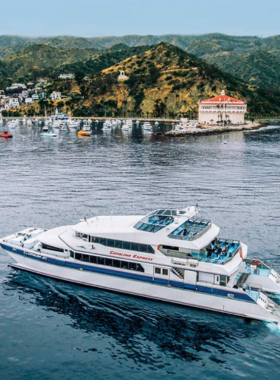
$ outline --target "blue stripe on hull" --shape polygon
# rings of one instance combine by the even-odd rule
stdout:
[[[11,247],[2,243],[1,242],[0,246],[7,251],[24,256],[28,257],[28,258],[54,265],[68,268],[78,270],[82,269],[91,272],[103,274],[141,281],[146,282],[150,282],[159,285],[167,286],[168,285],[173,287],[178,288],[194,291],[202,293],[207,293],[215,296],[226,297],[230,295],[234,296],[234,300],[240,300],[255,303],[255,301],[245,293],[244,294],[226,290],[214,288],[207,287],[207,286],[187,284],[178,281],[155,278],[146,275],[124,272],[118,272],[117,270],[113,270],[105,268],[103,268],[70,262],[47,257],[43,258],[39,254],[26,252],[21,249]]]

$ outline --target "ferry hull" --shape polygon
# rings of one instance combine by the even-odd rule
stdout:
[[[85,286],[93,287],[115,292],[127,294],[180,305],[189,307],[193,307],[246,318],[279,323],[279,317],[270,313],[252,300],[252,302],[245,301],[216,296],[209,294],[204,294],[195,291],[150,283],[119,277],[83,270],[59,266],[33,259],[31,257],[16,254],[10,251],[6,252],[15,260],[16,264],[10,265],[15,268],[31,272],[40,275]]]

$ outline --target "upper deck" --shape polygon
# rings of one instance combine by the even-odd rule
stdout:
[[[149,244],[157,247],[159,244],[172,245],[176,244],[188,250],[198,251],[203,247],[210,243],[219,233],[219,228],[207,220],[198,220],[196,216],[198,212],[194,206],[183,210],[165,209],[156,210],[145,216],[136,215],[128,216],[100,216],[85,220],[72,227],[77,233],[96,238],[102,238],[115,239],[132,242]],[[182,241],[174,242],[174,239]]]

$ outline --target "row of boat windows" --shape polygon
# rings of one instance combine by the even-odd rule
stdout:
[[[128,270],[136,271],[140,272],[144,272],[144,269],[141,264],[129,262],[121,260],[112,259],[110,258],[106,258],[84,254],[79,253],[71,251],[70,252],[70,256],[75,259],[81,261],[89,263],[107,266]]]
[[[134,243],[130,242],[123,241],[111,239],[102,238],[98,237],[90,236],[82,234],[83,233],[76,232],[76,236],[90,242],[95,243],[114,248],[129,250],[146,253],[150,253],[154,254],[154,249],[150,245]]]

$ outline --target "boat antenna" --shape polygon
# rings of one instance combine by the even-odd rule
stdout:
[[[195,206],[195,211],[199,211],[198,204],[197,202]]]

